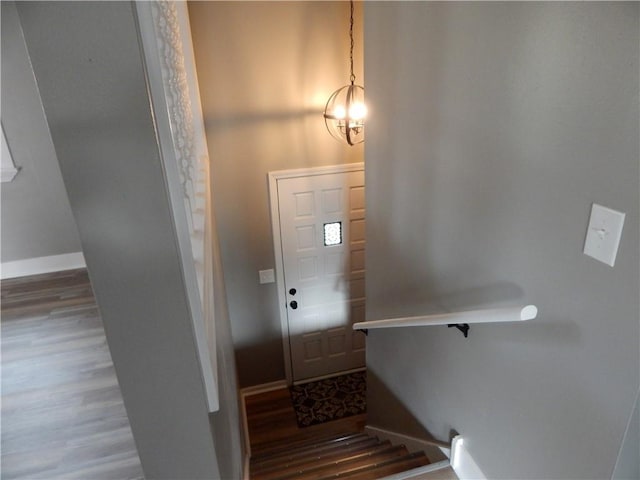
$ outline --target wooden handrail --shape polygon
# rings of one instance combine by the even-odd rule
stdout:
[[[394,318],[361,322],[353,324],[353,330],[365,330],[383,328],[408,327],[439,325],[455,326],[464,331],[464,328],[460,326],[465,324],[468,331],[468,324],[483,323],[491,323],[525,321],[534,319],[537,315],[537,308],[534,304],[525,306],[479,310],[420,316]]]

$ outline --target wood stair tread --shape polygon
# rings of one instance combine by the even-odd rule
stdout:
[[[285,456],[294,452],[299,452],[305,450],[310,450],[314,448],[318,448],[324,445],[333,444],[369,437],[366,433],[349,432],[347,433],[331,434],[318,437],[304,438],[295,438],[284,442],[279,441],[267,446],[261,446],[258,451],[252,453],[252,462],[258,462],[264,459],[275,458],[279,456]]]
[[[386,476],[410,470],[430,463],[424,452],[414,452],[416,453],[407,454],[401,457],[393,458],[369,467],[366,467],[339,474],[319,480],[339,479],[358,480],[373,480],[382,478]]]
[[[332,478],[362,469],[369,468],[375,465],[380,464],[392,459],[406,455],[408,450],[403,446],[382,445],[368,450],[369,451],[362,452],[336,460],[331,463],[312,466],[306,469],[290,473],[280,476],[273,477],[272,480],[319,480],[327,478]]]
[[[366,437],[352,440],[324,445],[315,449],[300,451],[278,457],[274,459],[266,459],[260,462],[252,463],[251,466],[252,478],[260,479],[267,478],[275,472],[284,472],[295,469],[301,469],[305,466],[314,463],[323,462],[327,463],[342,456],[355,453],[382,444],[377,438],[364,436]]]
[[[429,464],[430,462],[424,452],[409,453],[403,445],[393,446],[387,441],[382,442],[377,438],[364,433],[348,433],[325,435],[319,438],[294,439],[283,443],[275,443],[251,459],[251,480],[374,480]]]
[[[431,463],[425,452],[410,453],[404,445],[394,446],[387,440],[382,441],[375,436],[364,432],[367,415],[358,415],[301,429],[297,424],[288,388],[282,388],[246,397],[245,402],[251,456],[249,464],[249,479],[257,480],[374,480],[417,468]]]
[[[268,480],[294,474],[299,474],[332,465],[338,465],[346,461],[360,458],[380,450],[391,447],[390,442],[381,442],[377,439],[373,438],[365,442],[359,442],[354,445],[344,448],[333,449],[327,452],[321,452],[317,455],[311,452],[305,458],[299,458],[287,465],[271,468],[267,471],[261,470],[252,471],[252,479],[255,472],[255,480]]]

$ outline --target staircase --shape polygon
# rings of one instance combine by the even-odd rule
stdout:
[[[252,454],[250,466],[250,480],[283,480],[287,479],[306,480],[344,479],[355,480],[378,479],[429,464],[429,460],[423,452],[410,453],[403,445],[394,446],[388,441],[382,441],[375,437],[362,432],[352,433],[333,434],[318,438],[275,442],[271,445],[266,444]]]

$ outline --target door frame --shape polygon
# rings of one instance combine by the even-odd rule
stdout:
[[[291,352],[289,340],[289,329],[286,305],[286,294],[284,278],[284,262],[280,229],[280,219],[278,199],[278,181],[284,179],[351,172],[364,171],[364,162],[346,164],[275,171],[268,172],[269,193],[272,233],[275,259],[275,272],[283,351],[284,358],[285,374],[287,385],[293,385],[293,380]]]

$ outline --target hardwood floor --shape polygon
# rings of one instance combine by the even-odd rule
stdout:
[[[293,441],[324,437],[334,434],[351,432],[355,433],[362,432],[366,423],[366,414],[358,415],[313,426],[302,428],[298,427],[289,391],[286,387],[268,392],[249,396],[245,398],[245,404],[251,451],[254,455],[284,443]]]
[[[365,414],[303,428],[297,426],[289,390],[284,388],[244,398],[251,452],[249,477],[253,480],[373,480],[423,467],[431,463],[423,451],[409,452],[404,445],[393,445],[387,440],[381,440],[363,431],[367,419]],[[457,479],[450,467],[420,475],[415,474],[412,478],[430,480],[452,480]]]
[[[1,345],[2,349],[1,462],[2,479],[143,479],[143,474],[106,341],[103,327],[85,269],[3,281],[1,287]]]

